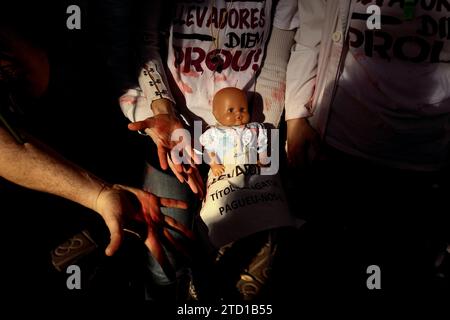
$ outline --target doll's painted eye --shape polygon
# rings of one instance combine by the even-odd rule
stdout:
[[[233,108],[229,108],[227,111],[228,113],[232,113],[234,109]]]
[[[241,109],[240,107],[240,112],[246,112],[246,110],[243,106]]]

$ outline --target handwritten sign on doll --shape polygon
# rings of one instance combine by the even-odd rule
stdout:
[[[208,229],[208,234],[212,244],[218,247],[260,231],[293,224],[279,176],[275,175],[270,176],[258,174],[258,170],[247,170],[247,174],[236,175],[236,167],[226,166],[223,178],[219,179],[210,171],[207,184],[207,192],[200,215]]]

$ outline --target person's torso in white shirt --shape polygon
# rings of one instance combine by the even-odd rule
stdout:
[[[255,80],[255,75],[261,66],[265,45],[270,32],[272,0],[251,1],[213,0],[190,1],[178,1],[176,16],[171,29],[168,62],[168,66],[174,79],[185,98],[187,107],[197,116],[201,118],[211,125],[215,123],[212,111],[212,100],[215,93],[225,87],[236,87],[252,92]],[[222,65],[218,69],[214,57],[217,53],[220,57]]]
[[[353,12],[349,34],[350,46],[331,111],[325,138],[330,145],[353,155],[373,160],[383,164],[404,169],[421,170],[436,170],[448,163],[449,158],[450,122],[450,1],[425,1],[420,0],[415,8],[415,19],[405,20],[401,1],[385,1],[381,7],[381,29],[369,30],[366,23],[367,19],[366,8],[373,3],[363,4],[359,2]]]

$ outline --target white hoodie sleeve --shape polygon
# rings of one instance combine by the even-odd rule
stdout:
[[[139,87],[129,89],[119,100],[121,108],[125,116],[131,121],[140,121],[153,116],[151,105],[153,101],[163,98],[167,99],[175,103],[169,88],[164,66],[161,58],[159,44],[159,32],[161,29],[161,22],[160,17],[163,15],[162,0],[153,0],[151,1],[146,1],[142,8],[143,14],[142,32],[143,36],[142,43],[142,67],[140,67],[138,79]]]

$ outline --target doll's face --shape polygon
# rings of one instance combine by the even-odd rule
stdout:
[[[219,90],[215,95],[213,101],[213,113],[216,119],[221,125],[228,126],[237,126],[247,124],[250,120],[250,116],[248,108],[247,98],[245,94],[242,90],[233,87],[230,87]]]

